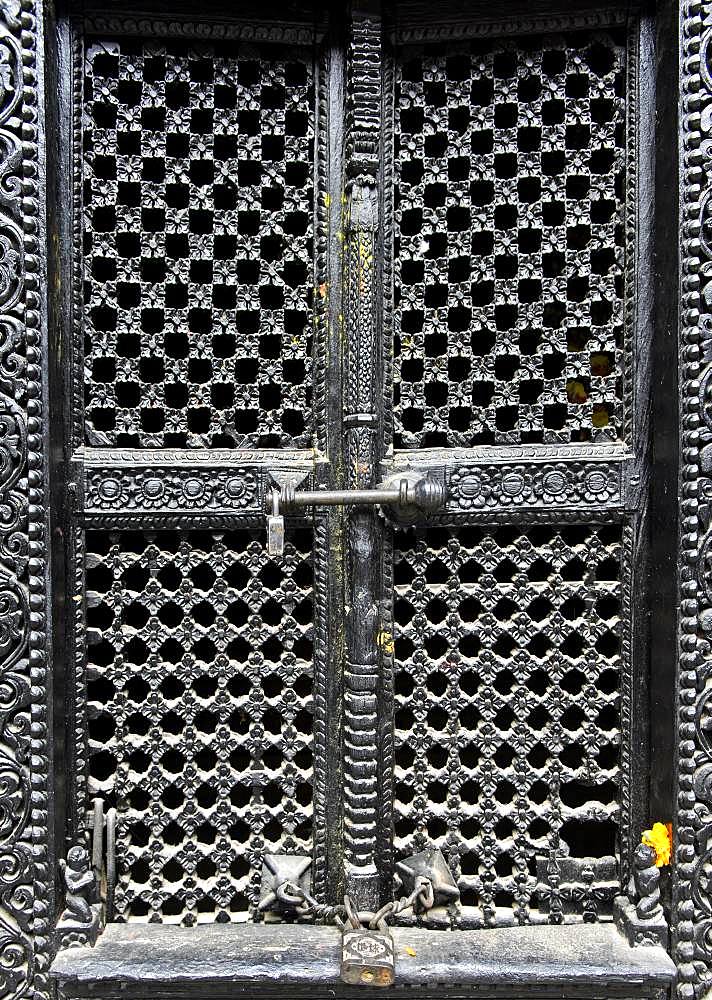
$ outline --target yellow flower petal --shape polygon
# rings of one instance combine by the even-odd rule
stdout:
[[[670,864],[671,854],[671,837],[666,825],[659,822],[655,822],[651,829],[643,832],[641,839],[643,843],[655,850],[656,856],[656,866],[659,867]]]

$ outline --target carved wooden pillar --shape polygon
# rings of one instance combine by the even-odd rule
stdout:
[[[379,435],[376,396],[379,372],[377,352],[379,320],[377,266],[380,229],[379,188],[381,81],[381,23],[379,2],[360,2],[352,8],[347,64],[349,101],[346,128],[345,313],[346,324],[345,383],[346,486],[350,489],[366,489],[376,487]],[[344,688],[344,840],[346,887],[361,907],[378,909],[378,877],[376,854],[379,755],[378,736],[379,656],[378,652],[380,556],[382,548],[380,521],[373,509],[352,508],[348,523],[346,654]]]

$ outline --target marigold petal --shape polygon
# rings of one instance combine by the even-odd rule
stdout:
[[[655,864],[659,867],[670,864],[671,850],[671,839],[666,825],[659,822],[655,822],[651,829],[643,832],[641,839],[643,843],[650,847],[655,851],[656,857]]]

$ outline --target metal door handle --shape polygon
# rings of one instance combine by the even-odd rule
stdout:
[[[391,509],[398,521],[411,523],[441,507],[446,500],[446,491],[442,483],[428,476],[421,476],[411,471],[392,475],[375,489],[359,490],[318,491],[298,490],[291,484],[283,485],[280,490],[274,490],[271,499],[271,512],[268,517],[268,549],[270,555],[281,555],[283,550],[283,513],[309,506],[332,506],[377,505]]]

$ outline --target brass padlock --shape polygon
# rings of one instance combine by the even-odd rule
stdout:
[[[385,987],[393,984],[395,977],[395,955],[393,939],[387,930],[354,929],[348,928],[343,931],[341,969],[340,976],[342,981],[351,985]]]

